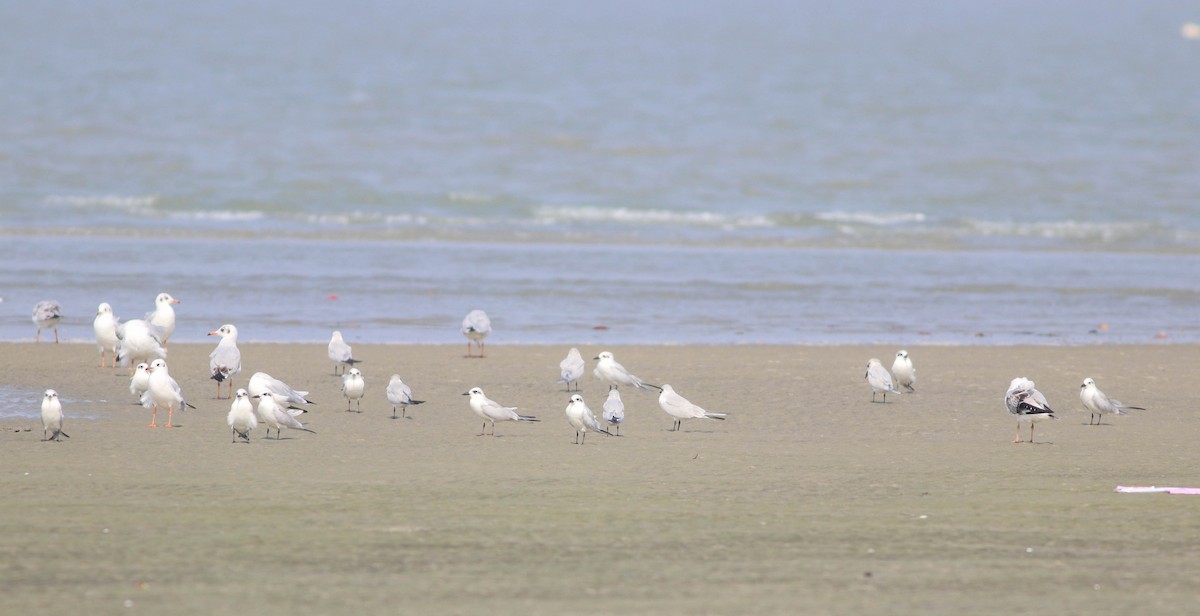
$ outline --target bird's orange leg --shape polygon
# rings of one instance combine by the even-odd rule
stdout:
[[[169,406],[169,410],[168,423],[163,427],[168,428],[173,428],[173,404]]]
[[[153,408],[152,420],[148,427],[153,428],[157,428],[156,420],[157,408],[156,403]]]

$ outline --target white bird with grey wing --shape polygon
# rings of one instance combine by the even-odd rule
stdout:
[[[142,396],[141,400],[144,407],[153,409],[152,421],[149,427],[157,427],[156,420],[157,412],[161,406],[166,406],[168,410],[168,420],[164,427],[173,428],[173,411],[177,406],[182,412],[187,408],[196,408],[185,401],[179,384],[171,377],[165,360],[157,359],[150,363],[147,369],[150,374],[148,382],[148,389]]]
[[[343,394],[347,399],[347,412],[351,412],[350,405],[351,400],[355,403],[357,412],[361,413],[361,401],[365,392],[365,381],[360,370],[352,367],[343,377],[343,383],[342,390]]]
[[[210,369],[211,377],[217,384],[217,399],[221,399],[220,391],[222,382],[228,381],[229,398],[233,398],[233,386],[232,377],[241,371],[241,353],[237,346],[238,329],[231,324],[225,324],[215,331],[209,332],[209,336],[217,335],[221,336],[221,340],[210,355]]]
[[[406,418],[406,412],[407,406],[423,404],[425,401],[413,399],[411,388],[402,381],[401,377],[397,374],[392,374],[386,390],[386,394],[389,401],[393,406],[393,419],[396,419],[396,411],[397,407],[403,408],[402,417]]]
[[[623,421],[625,416],[624,409],[624,405],[619,390],[613,389],[608,392],[608,396],[603,405],[603,409],[602,418],[609,424],[610,428],[615,427],[617,436],[619,435],[620,425]]]
[[[682,419],[697,419],[725,420],[727,415],[723,413],[712,413],[693,403],[675,392],[671,385],[664,384],[658,400],[662,410],[674,418],[672,431],[680,431]]]
[[[250,443],[250,433],[257,427],[258,423],[253,403],[245,389],[238,389],[232,403],[226,419],[232,433],[232,442],[236,442],[237,438],[242,438],[246,443]]]
[[[461,332],[467,339],[467,357],[472,357],[472,341],[478,346],[480,352],[479,357],[484,358],[484,339],[491,333],[492,329],[490,319],[484,311],[480,310],[473,310],[467,314],[462,323]]]
[[[288,401],[284,396],[268,391],[251,397],[259,400],[256,412],[258,417],[267,427],[267,438],[269,438],[270,430],[276,429],[276,440],[280,440],[282,427],[309,432],[316,434],[313,430],[307,428],[296,419],[296,414],[305,412],[304,410],[288,406]]]
[[[903,387],[909,392],[915,392],[914,386],[916,380],[915,369],[907,351],[901,350],[897,352],[896,357],[891,369],[891,373],[896,385]]]
[[[120,341],[117,335],[117,328],[120,320],[113,314],[111,306],[107,303],[101,303],[98,307],[97,314],[93,321],[93,328],[100,356],[100,367],[106,367],[105,353],[111,350],[113,359],[113,367],[116,368],[117,347]]]
[[[35,342],[40,342],[40,332],[44,329],[53,329],[55,336],[55,343],[59,342],[57,327],[63,316],[61,304],[54,300],[45,300],[36,304],[33,310],[32,322],[37,326],[37,331],[35,337]]]
[[[63,423],[64,417],[61,403],[55,390],[49,389],[44,392],[44,396],[41,405],[41,416],[43,424],[43,442],[52,440],[60,442],[62,436],[71,437],[63,431]]]
[[[867,380],[872,389],[872,402],[876,402],[876,394],[883,392],[883,402],[886,403],[886,394],[893,393],[898,395],[902,392],[894,388],[891,376],[878,358],[871,358],[868,363],[866,372],[864,376]]]
[[[180,300],[173,298],[169,293],[160,293],[155,300],[155,310],[146,314],[144,319],[158,329],[161,342],[164,348],[175,330],[176,322],[176,315],[172,304],[179,304]]]
[[[1013,443],[1021,443],[1021,423],[1029,424],[1029,442],[1033,443],[1035,423],[1048,419],[1056,419],[1043,394],[1036,389],[1033,381],[1023,377],[1013,378],[1005,395],[1005,406],[1009,413],[1017,418],[1016,437]]]
[[[486,436],[486,428],[490,422],[492,429],[491,435],[495,437],[495,422],[500,421],[516,421],[535,422],[540,421],[536,417],[521,415],[516,412],[519,407],[506,407],[487,397],[481,388],[475,387],[461,395],[470,396],[469,403],[470,408],[484,420],[483,428],[478,436]]]
[[[361,361],[353,358],[351,346],[346,343],[340,331],[333,331],[327,350],[328,356],[334,363],[334,375],[344,374],[347,367],[352,367]],[[342,370],[339,374],[339,366]]]
[[[1128,415],[1123,409],[1146,410],[1142,407],[1127,405],[1119,401],[1108,398],[1096,385],[1092,378],[1085,378],[1081,385],[1080,398],[1086,409],[1090,412],[1089,425],[1095,420],[1095,425],[1100,425],[1103,415]]]
[[[609,385],[610,389],[625,385],[631,386],[638,389],[647,389],[652,388],[662,390],[659,386],[646,383],[638,377],[629,372],[625,367],[616,361],[613,354],[607,350],[595,357],[597,364],[593,372],[594,376],[599,380]]]
[[[612,436],[608,431],[602,428],[593,413],[580,394],[575,394],[570,399],[565,411],[568,422],[575,430],[575,444],[584,444],[587,431],[600,432]]]
[[[579,391],[579,382],[585,371],[585,363],[581,354],[577,348],[571,348],[568,353],[565,359],[560,362],[560,375],[559,382],[565,383],[567,387],[567,392],[571,391],[571,383],[575,382],[575,391]]]

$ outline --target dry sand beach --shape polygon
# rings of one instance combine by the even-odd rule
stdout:
[[[206,374],[209,345],[171,345],[171,372],[198,410],[176,415],[175,429],[147,429],[149,412],[132,404],[125,370],[99,369],[91,344],[1,344],[6,387],[36,391],[55,387],[67,401],[65,442],[43,444],[37,418],[0,420],[0,578],[5,613],[597,613],[648,614],[719,613],[1176,613],[1196,609],[1200,574],[1200,501],[1183,496],[1114,494],[1115,485],[1200,485],[1193,379],[1200,350],[1191,346],[1037,347],[909,347],[918,371],[917,392],[874,405],[862,374],[869,356],[890,364],[895,348],[738,346],[614,347],[616,359],[650,382],[667,382],[700,406],[731,414],[726,422],[689,422],[676,434],[651,393],[624,392],[628,419],[619,439],[592,435],[579,447],[562,413],[569,397],[554,380],[566,346],[489,346],[487,360],[465,360],[462,346],[354,346],[368,383],[363,414],[347,413],[323,345],[244,344],[239,388],[259,369],[310,392],[316,406],[303,420],[318,434],[285,432],[283,440],[232,444],[224,421],[230,402],[217,400]],[[1011,445],[1015,423],[1003,410],[1002,393],[1015,375],[1034,379],[1061,419],[1037,426],[1037,444]],[[537,424],[500,424],[495,438],[476,436],[481,426],[460,393],[473,386],[544,421]],[[1078,398],[1079,383],[1089,375],[1112,396],[1150,409],[1090,427]],[[383,389],[391,373],[399,372],[426,404],[410,409],[410,420],[393,420]],[[590,374],[597,348],[588,347],[583,394],[598,415],[605,390]]]

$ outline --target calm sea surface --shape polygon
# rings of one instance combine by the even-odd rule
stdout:
[[[224,322],[237,324],[244,340],[317,341],[340,327],[350,342],[459,342],[458,323],[474,307],[493,315],[493,343],[878,343],[882,345],[1200,341],[1200,41],[1181,36],[1182,24],[1200,21],[1195,2],[344,2],[0,2],[0,340],[32,339],[31,306],[50,297],[66,306],[65,338],[88,341],[96,304],[106,300],[125,319],[142,317],[162,290],[180,298],[178,340],[198,340]]]

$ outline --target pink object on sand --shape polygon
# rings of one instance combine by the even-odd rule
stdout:
[[[1162,493],[1184,495],[1200,495],[1200,488],[1192,487],[1168,487],[1146,486],[1117,486],[1115,491],[1119,493]]]

